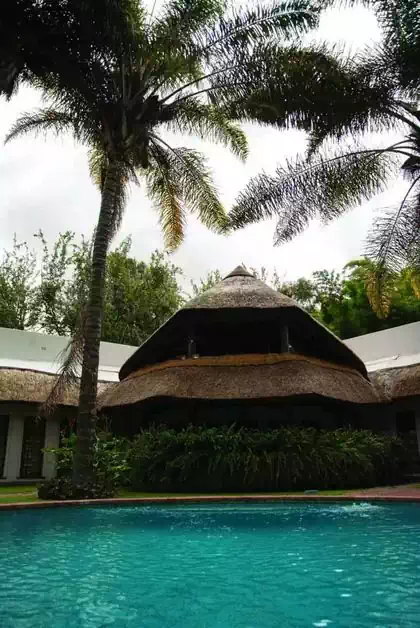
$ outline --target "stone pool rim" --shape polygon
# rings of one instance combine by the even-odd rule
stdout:
[[[373,494],[365,495],[359,494],[333,495],[273,495],[269,494],[253,495],[226,496],[220,495],[172,497],[143,497],[109,498],[77,500],[22,502],[0,504],[0,510],[15,510],[89,506],[110,506],[168,504],[213,503],[247,503],[280,502],[335,503],[344,502],[373,503],[377,502],[400,503],[420,503],[420,495],[395,495]]]

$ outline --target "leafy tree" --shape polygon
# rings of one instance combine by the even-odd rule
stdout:
[[[25,242],[18,243],[15,235],[11,251],[5,251],[0,264],[0,327],[24,329],[34,324],[34,308],[35,300],[34,283],[37,278],[36,257]]]
[[[393,290],[389,295],[389,299],[387,315],[381,317],[371,308],[370,281],[372,269],[372,262],[367,259],[351,261],[344,268],[342,273],[330,272],[326,270],[315,272],[310,280],[306,280],[310,285],[312,299],[309,303],[309,307],[295,295],[299,303],[304,307],[316,318],[341,338],[348,338],[370,333],[420,320],[420,301],[413,285],[410,268],[406,268],[394,276]],[[303,280],[297,280],[296,284]]]
[[[42,254],[39,286],[36,287],[36,293],[34,317],[37,326],[48,334],[70,335],[75,332],[80,319],[80,313],[87,299],[90,270],[91,243],[83,238],[80,244],[74,242],[74,233],[69,231],[59,234],[51,249],[41,230],[36,235],[42,245]]]
[[[74,481],[91,477],[95,429],[95,411],[101,323],[105,293],[106,256],[111,238],[119,226],[126,203],[129,183],[144,179],[151,197],[156,202],[167,244],[173,248],[182,242],[187,210],[197,213],[202,222],[218,233],[227,229],[227,219],[203,156],[193,149],[172,147],[160,133],[165,128],[221,142],[243,159],[247,153],[246,137],[233,120],[256,120],[281,126],[310,124],[305,108],[306,99],[299,97],[289,104],[283,94],[297,78],[297,60],[302,68],[327,63],[326,55],[319,51],[298,49],[273,43],[274,38],[296,36],[316,25],[319,13],[318,4],[309,0],[279,1],[268,7],[258,5],[227,13],[224,2],[216,0],[169,0],[158,14],[152,16],[138,0],[106,0],[87,4],[69,0],[57,5],[68,31],[69,56],[61,58],[62,46],[57,57],[61,65],[44,63],[36,76],[29,60],[16,64],[17,51],[11,56],[20,80],[28,80],[40,88],[49,103],[47,108],[22,116],[8,134],[8,140],[31,131],[70,132],[76,140],[88,147],[91,173],[101,192],[101,205],[93,244],[90,289],[83,329],[84,346],[78,421],[78,438],[74,469]],[[56,23],[52,0],[33,1],[30,8],[52,9],[54,34]],[[62,376],[73,376],[71,355]],[[5,81],[10,93],[18,78]]]
[[[372,300],[379,312],[386,308],[387,294],[392,289],[393,275],[407,265],[420,269],[420,112],[418,105],[420,82],[420,14],[417,0],[371,0],[370,4],[376,12],[383,34],[382,43],[373,50],[369,48],[350,60],[336,59],[342,73],[331,73],[332,89],[327,91],[331,107],[330,116],[321,115],[310,134],[307,154],[278,167],[274,177],[264,173],[252,179],[238,198],[230,216],[235,228],[277,215],[278,221],[275,234],[275,244],[290,240],[303,230],[313,218],[318,217],[324,222],[335,219],[353,207],[385,190],[399,172],[407,179],[406,191],[397,207],[386,211],[375,222],[365,252],[375,263],[370,269],[371,294],[376,291],[377,298]],[[371,147],[362,144],[365,134],[373,130],[382,131],[395,128],[402,129],[405,138],[390,145]],[[334,150],[331,146],[331,140],[339,144]]]
[[[409,267],[403,268],[400,272],[393,275],[392,288],[387,295],[387,308],[378,312],[377,308],[372,309],[371,279],[372,275],[372,261],[365,259],[351,262],[345,266],[346,274],[343,284],[344,301],[339,333],[343,337],[350,337],[394,327],[420,320],[420,303],[418,290],[412,280],[412,271]]]
[[[192,292],[192,297],[196,297],[200,295],[204,292],[210,289],[218,283],[223,280],[223,277],[218,269],[213,271],[209,271],[205,278],[201,278],[199,284],[193,281],[191,282]]]
[[[311,312],[314,311],[317,301],[317,294],[314,283],[309,279],[301,277],[295,281],[280,282],[276,283],[273,287],[282,293],[294,299],[305,309]]]
[[[107,341],[135,345],[140,345],[182,305],[183,299],[178,282],[180,269],[171,263],[163,252],[154,251],[148,264],[139,261],[129,256],[132,241],[128,239],[108,255],[106,275],[104,317],[102,329],[102,338]]]
[[[0,326],[18,329],[30,329],[69,337],[76,333],[80,317],[88,296],[92,243],[82,238],[81,242],[76,242],[73,232],[63,232],[51,246],[40,230],[35,236],[43,244],[41,257],[25,243],[19,243],[15,240],[12,249],[5,252],[0,265]],[[155,251],[148,262],[139,261],[131,256],[131,238],[126,238],[121,244],[109,253],[106,267],[104,315],[101,340],[125,344],[139,345],[172,315],[183,303],[182,291],[178,283],[180,271],[163,252]]]
[[[138,261],[130,255],[132,241],[127,237],[122,243],[108,254],[106,265],[104,311],[102,326],[101,340],[125,344],[139,345],[172,315],[180,306],[182,302],[181,291],[177,281],[181,270],[170,262],[166,254],[155,250],[149,262]],[[81,243],[74,243],[74,233],[68,232],[59,235],[50,252],[48,244],[40,231],[43,244],[43,253],[40,285],[37,287],[34,312],[38,326],[48,333],[63,335],[72,335],[76,333],[81,313],[86,305],[91,269],[91,259],[92,243],[82,238]]]

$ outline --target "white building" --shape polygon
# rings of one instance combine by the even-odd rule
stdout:
[[[382,411],[384,418],[393,422],[395,432],[400,434],[415,430],[417,434],[417,442],[420,450],[420,321],[405,325],[361,336],[344,341],[365,363],[370,378],[379,394],[382,401]]]
[[[75,418],[78,399],[78,391],[73,389],[66,392],[62,401],[52,416],[47,419],[38,417],[39,404],[45,401],[56,381],[56,375],[60,367],[60,356],[65,350],[69,340],[68,338],[10,329],[0,328],[0,482],[10,482],[34,480],[53,477],[54,473],[54,464],[51,456],[42,454],[43,447],[59,446],[60,424]],[[118,381],[118,372],[120,367],[136,348],[128,346],[102,342],[100,350],[99,391],[109,383]]]
[[[62,422],[74,420],[78,401],[78,391],[74,389],[66,392],[61,404],[49,419],[37,418],[39,405],[44,402],[56,381],[56,375],[60,367],[60,356],[67,346],[68,338],[9,329],[0,328],[0,482],[28,482],[52,477],[54,473],[54,461],[42,452],[44,448],[58,446]],[[346,340],[346,344],[365,362],[371,380],[374,384],[381,400],[379,411],[383,417],[384,428],[397,433],[417,429],[417,438],[420,445],[420,322]],[[103,342],[100,349],[99,388],[100,393],[110,383],[119,381],[118,374],[122,365],[136,351],[136,347]]]

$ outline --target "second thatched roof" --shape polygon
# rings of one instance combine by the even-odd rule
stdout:
[[[151,399],[218,400],[277,400],[289,397],[294,398],[316,397],[358,404],[374,404],[380,401],[371,383],[358,370],[295,354],[273,354],[269,355],[245,355],[195,358],[182,360],[172,360],[138,370],[117,384],[111,384],[99,398],[99,407],[103,409],[136,404]]]
[[[401,399],[420,396],[420,364],[413,365],[397,368],[384,369],[376,371],[370,375],[371,380],[381,399],[385,402],[397,401]]]

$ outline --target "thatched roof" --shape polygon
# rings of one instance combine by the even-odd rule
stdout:
[[[0,368],[0,401],[9,402],[43,403],[47,398],[56,382],[57,376],[52,374],[35,370],[6,368]],[[65,392],[60,406],[77,407],[79,394],[79,386],[68,388]],[[100,381],[98,388],[99,394],[103,392],[109,384]]]
[[[172,360],[156,365],[140,369],[126,378],[118,384],[112,384],[99,398],[99,407],[103,409],[134,404],[150,399],[248,400],[254,399],[269,400],[291,397],[315,396],[360,404],[378,403],[378,398],[370,382],[357,370],[308,357],[289,353],[290,354],[246,355],[194,358],[182,360]]]
[[[370,375],[371,380],[377,391],[383,401],[390,401],[410,397],[420,396],[420,364],[399,368],[395,368],[380,370],[375,372]]]
[[[221,282],[188,303],[174,315],[149,338],[124,364],[119,374],[122,380],[138,369],[185,355],[189,337],[197,340],[197,350],[200,355],[211,355],[246,352],[251,353],[263,353],[278,352],[281,326],[288,325],[292,345],[295,352],[351,367],[367,377],[366,369],[362,361],[340,340],[299,306],[294,300],[273,290],[241,267],[237,267]]]
[[[272,289],[263,282],[257,279],[242,267],[238,266],[220,282],[216,285],[190,301],[185,305],[184,310],[201,309],[249,308],[264,309],[273,309],[295,307],[299,307],[294,300]]]

